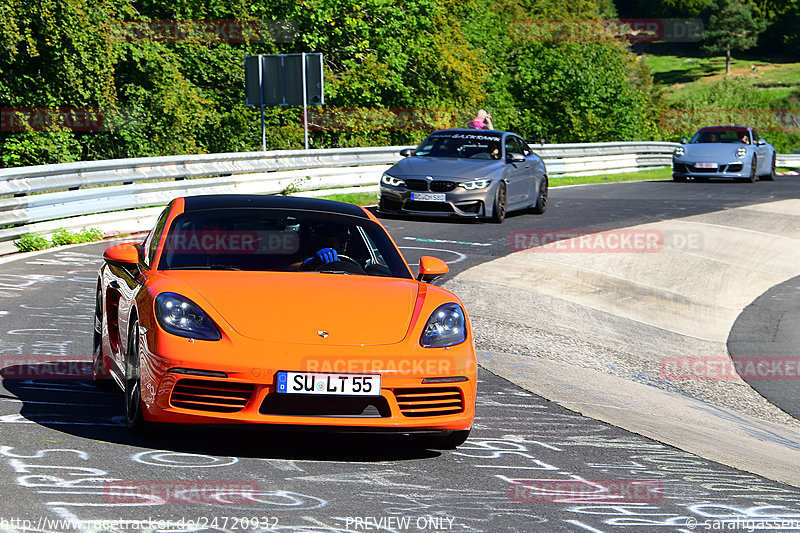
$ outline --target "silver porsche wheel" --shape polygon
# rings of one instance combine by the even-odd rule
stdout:
[[[776,154],[773,153],[773,155],[769,173],[760,177],[760,180],[765,181],[774,181],[776,174]]]

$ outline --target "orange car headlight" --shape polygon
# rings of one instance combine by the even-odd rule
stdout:
[[[440,306],[433,312],[427,322],[424,330],[420,339],[420,345],[424,347],[443,347],[455,345],[465,341],[466,337],[466,319],[463,310],[458,304],[453,303],[449,303]]]
[[[216,341],[221,339],[220,331],[214,323],[199,306],[187,298],[175,293],[160,293],[155,300],[155,314],[161,328],[168,332],[178,336],[202,340]]]

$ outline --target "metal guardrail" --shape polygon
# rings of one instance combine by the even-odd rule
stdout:
[[[17,251],[12,242],[24,233],[37,232],[47,235],[60,228],[73,231],[91,227],[107,231],[137,231],[149,228],[163,205],[176,196],[218,193],[244,193],[273,194],[368,186],[362,190],[374,191],[382,173],[400,158],[399,151],[406,146],[385,147],[305,150],[211,154],[99,161],[0,169],[0,228],[0,255]],[[665,142],[615,142],[584,144],[530,144],[534,151],[544,158],[550,177],[630,172],[671,165],[671,153],[678,144]],[[779,155],[778,166],[800,166],[800,155]]]

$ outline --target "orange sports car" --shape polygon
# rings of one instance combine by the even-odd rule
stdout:
[[[461,444],[468,436],[475,414],[477,368],[470,322],[457,296],[429,282],[448,271],[447,264],[433,257],[422,257],[416,279],[388,233],[375,217],[362,207],[325,200],[253,195],[211,195],[175,199],[166,207],[142,243],[124,243],[106,249],[98,277],[94,337],[94,377],[99,386],[116,385],[124,390],[127,426],[133,431],[147,430],[152,423],[219,424],[235,423],[315,427],[322,429],[411,433],[427,446],[448,448]]]

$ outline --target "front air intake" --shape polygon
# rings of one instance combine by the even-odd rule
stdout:
[[[462,413],[464,409],[463,397],[460,389],[456,387],[422,387],[414,388],[395,389],[394,394],[401,412],[404,416],[411,417],[442,416]]]
[[[253,384],[221,381],[190,379],[180,379],[173,388],[170,400],[171,406],[186,409],[224,413],[232,413],[240,411],[244,408],[252,395],[255,388]]]

